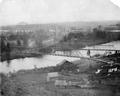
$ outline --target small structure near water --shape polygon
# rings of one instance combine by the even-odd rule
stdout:
[[[57,72],[51,72],[47,74],[47,82],[52,81],[60,76],[61,75]]]
[[[55,80],[55,86],[58,87],[56,86],[61,87],[59,86],[63,87],[62,86],[66,87],[68,84],[66,80]]]
[[[71,80],[63,79],[57,79],[59,80],[55,80],[54,85],[57,87],[72,87],[85,88],[92,88],[94,86],[91,86],[89,82],[84,80],[76,80],[78,81],[74,80],[75,81]]]
[[[73,64],[73,63],[66,60],[63,60],[62,62],[57,65],[57,68],[59,72],[73,72],[71,73],[76,72],[77,72],[78,68],[79,67],[75,64]]]

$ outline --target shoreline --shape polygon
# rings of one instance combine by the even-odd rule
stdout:
[[[39,56],[42,56],[42,54],[40,54],[40,52],[37,53],[27,53],[28,54],[18,53],[17,52],[13,54],[13,53],[10,53],[11,54],[9,60],[20,59],[20,58],[26,58],[26,57],[39,57]],[[47,47],[47,50],[46,49],[44,50],[44,49],[39,51],[45,51],[45,54],[50,53],[51,48],[54,48],[54,46],[56,51],[69,51],[72,50],[72,49],[69,50],[68,48],[67,50],[61,50],[61,49],[59,49],[59,46],[56,46],[57,45],[49,46],[49,48]],[[93,44],[89,44],[89,46],[88,47],[95,46],[95,45],[101,45],[102,44],[110,43],[110,42],[106,41],[103,42],[101,41],[101,43],[100,42],[97,42]],[[6,61],[7,60],[5,56],[4,56],[1,58],[1,54],[0,54],[0,59],[1,59],[1,61]],[[76,50],[81,48],[85,48],[85,47],[81,47],[76,49],[75,47],[73,50]],[[111,42],[114,42],[114,41],[111,41]],[[64,45],[67,46],[67,45]],[[85,43],[85,42],[84,42]],[[50,50],[49,49],[50,49]],[[24,50],[23,50],[24,51]],[[47,52],[48,51],[48,52]]]
[[[7,60],[5,56],[3,56],[2,60],[0,55],[0,58],[2,62],[9,60],[8,61],[16,59],[28,58],[26,57],[30,58],[28,57],[42,57],[44,55],[40,54],[34,54],[28,53],[30,54],[20,54],[10,55],[10,58],[8,59]]]

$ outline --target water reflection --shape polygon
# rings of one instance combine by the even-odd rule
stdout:
[[[7,38],[8,37],[1,36],[1,42],[0,40],[1,46],[1,61],[2,61],[6,60],[9,66],[10,61],[10,57],[11,49],[10,43]]]

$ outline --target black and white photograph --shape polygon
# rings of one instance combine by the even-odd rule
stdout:
[[[0,0],[0,96],[120,96],[120,0]]]

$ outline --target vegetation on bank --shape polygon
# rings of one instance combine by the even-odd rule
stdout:
[[[89,33],[77,32],[72,32],[64,36],[63,38],[57,46],[56,44],[56,49],[61,50],[70,50],[82,48],[88,46],[96,45],[106,43],[113,41],[115,41],[120,40],[120,32],[108,32],[104,30],[102,30],[99,28],[95,28],[94,27],[93,32]]]
[[[66,61],[61,64],[59,64],[56,66],[52,67],[40,68],[36,68],[32,70],[21,70],[8,76],[4,76],[3,74],[3,81],[1,82],[4,82],[2,86],[2,91],[3,93],[6,91],[5,95],[2,96],[79,96],[81,93],[81,96],[117,96],[112,90],[110,87],[106,86],[103,84],[97,84],[97,83],[96,79],[93,79],[93,81],[91,76],[94,74],[98,67],[102,65],[100,62],[94,62],[96,61],[82,59],[82,60],[71,62]],[[85,79],[89,80],[91,85],[95,85],[97,87],[95,88],[87,88],[69,87],[65,87],[67,88],[61,87],[55,87],[54,83],[52,82],[47,82],[47,73],[49,73],[50,72],[60,72],[64,78],[64,79],[71,80],[70,78],[80,81],[80,79]],[[80,70],[80,71],[76,73],[75,70],[79,68]]]
[[[49,67],[43,68],[36,68],[32,70],[21,70],[15,73],[7,75],[1,74],[2,82],[0,88],[1,86],[1,90],[2,96],[73,96],[79,96],[80,93],[81,95],[82,96],[118,96],[120,95],[115,95],[120,93],[119,89],[118,91],[119,85],[116,87],[109,85],[109,87],[105,85],[108,84],[108,82],[114,82],[114,79],[111,81],[112,79],[102,79],[102,77],[100,82],[100,79],[95,77],[95,72],[102,66],[107,65],[100,62],[94,61],[93,60],[81,59],[82,60],[72,62],[66,61],[62,62],[56,66]],[[70,77],[71,78],[74,78],[74,75],[78,81],[81,78],[86,79],[84,78],[88,77],[87,79],[89,80],[91,85],[95,85],[96,87],[97,88],[83,89],[85,88],[71,87],[63,88],[55,87],[53,82],[48,83],[46,80],[47,73],[49,73],[50,72],[58,72],[64,76],[68,81]],[[79,68],[79,72],[78,72],[75,70]],[[110,58],[110,61],[112,57],[117,58],[114,56],[110,57]],[[109,59],[107,57],[104,59]]]
[[[13,79],[15,78],[11,76],[10,78],[8,75],[6,75],[1,73],[0,75],[1,79],[0,87],[1,91],[1,96],[26,96],[28,93],[28,91],[25,85],[24,86],[24,82],[23,84],[20,80]]]

